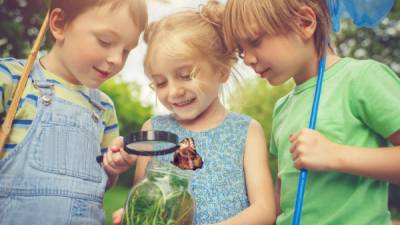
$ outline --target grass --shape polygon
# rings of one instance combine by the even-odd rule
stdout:
[[[120,208],[124,207],[124,204],[129,192],[130,188],[119,186],[114,186],[109,190],[105,193],[104,200],[104,207],[106,215],[106,225],[112,225],[112,213],[116,210]]]

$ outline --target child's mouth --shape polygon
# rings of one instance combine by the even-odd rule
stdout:
[[[272,69],[268,68],[267,69],[263,71],[260,73],[258,73],[261,78],[266,79],[267,79],[268,75],[268,74],[271,70]]]
[[[97,71],[100,75],[100,76],[104,78],[108,77],[110,73],[99,69],[95,67],[93,67],[95,71]]]
[[[190,104],[195,101],[195,98],[187,100],[177,103],[171,103],[176,107],[184,107]]]

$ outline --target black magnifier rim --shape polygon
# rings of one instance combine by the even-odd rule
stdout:
[[[131,133],[125,136],[124,137],[124,141],[125,151],[130,154],[132,154],[144,156],[152,156],[169,154],[174,152],[178,149],[178,145],[179,139],[177,135],[173,133],[165,131],[156,130],[153,130],[149,131],[143,131]],[[155,150],[147,151],[140,151],[128,146],[129,144],[139,142],[144,142],[146,141],[159,141],[168,142],[174,144],[172,147],[165,149],[154,151]]]

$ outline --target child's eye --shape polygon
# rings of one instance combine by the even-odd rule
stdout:
[[[253,47],[257,47],[260,43],[261,37],[257,37],[257,38],[250,41],[250,45]]]
[[[261,42],[264,36],[264,34],[262,34],[255,37],[255,38],[250,40],[249,43],[252,47],[257,47]]]
[[[191,73],[186,73],[181,75],[180,74],[180,78],[183,80],[191,80],[192,78]]]
[[[104,47],[108,47],[112,44],[110,43],[112,42],[99,38],[97,39],[100,45]]]
[[[162,88],[167,86],[167,81],[159,81],[157,82],[152,82],[150,85],[151,88],[153,89],[157,89]]]

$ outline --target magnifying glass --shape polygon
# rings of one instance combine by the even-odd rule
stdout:
[[[155,130],[149,131],[142,131],[131,133],[125,136],[124,137],[124,149],[127,153],[132,154],[143,156],[152,156],[169,154],[175,152],[179,147],[179,139],[177,135],[173,133],[165,131]],[[96,161],[100,164],[103,160],[103,155],[101,155],[96,157]]]

